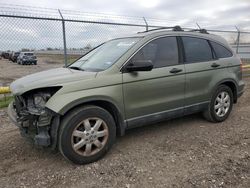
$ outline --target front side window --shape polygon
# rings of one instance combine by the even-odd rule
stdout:
[[[215,42],[210,41],[211,44],[215,52],[217,58],[224,58],[231,57],[233,55],[232,52],[231,52],[223,46]]]
[[[143,60],[151,60],[154,66],[154,68],[157,68],[169,66],[178,64],[178,49],[176,37],[162,37],[164,38],[159,38],[152,41],[139,50],[133,58],[131,58],[131,62],[133,62]]]
[[[213,60],[213,57],[211,48],[207,40],[198,38],[190,37],[182,37],[183,45],[184,45],[185,57],[185,62],[188,63],[200,62],[209,61]]]

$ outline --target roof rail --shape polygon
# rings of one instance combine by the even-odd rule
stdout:
[[[172,29],[172,31],[185,31],[179,26],[176,26],[172,27],[161,27],[153,29],[152,29],[146,31],[138,32],[139,33],[144,33],[158,30],[168,29]]]
[[[182,29],[180,26],[176,26],[172,27],[161,27],[145,31],[139,32],[137,33],[144,33],[154,31],[160,30],[171,29],[173,31],[185,31],[183,27]],[[185,27],[186,31],[194,32],[198,32],[206,34],[209,34],[207,30],[205,29],[190,29],[186,28]]]
[[[184,31],[181,27],[177,25],[178,26],[174,26],[173,28],[173,31]]]
[[[197,31],[201,33],[208,34],[209,34],[207,30],[205,29],[193,29],[189,31]]]

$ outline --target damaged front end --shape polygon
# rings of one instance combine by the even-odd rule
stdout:
[[[9,116],[15,123],[20,129],[21,135],[33,139],[36,145],[49,147],[47,146],[55,147],[57,138],[57,132],[59,124],[59,115],[44,106],[53,94],[61,88],[59,87],[54,87],[52,88],[48,88],[38,89],[24,93],[25,94],[14,96],[14,101],[9,105],[8,112]]]

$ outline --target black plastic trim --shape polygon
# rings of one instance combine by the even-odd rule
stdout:
[[[184,63],[185,55],[184,51],[183,42],[180,36],[175,37],[177,38],[178,52],[179,60],[179,64],[183,64]]]
[[[184,107],[180,107],[182,108],[177,108],[177,109],[160,112],[147,115],[134,118],[133,118],[126,120],[128,127],[128,129],[133,128],[134,128],[151,124],[160,122],[164,120],[168,120],[174,118],[180,117],[184,115]]]
[[[133,118],[126,120],[126,121],[128,125],[128,129],[142,126],[160,122],[166,120],[173,119],[178,117],[182,117],[182,116],[191,114],[203,111],[208,107],[209,101],[204,101],[206,102],[199,103],[192,105],[178,108],[171,110],[164,111],[151,114]]]

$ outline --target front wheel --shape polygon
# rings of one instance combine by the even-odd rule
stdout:
[[[219,86],[213,95],[210,102],[208,109],[204,112],[204,116],[208,121],[215,122],[221,122],[227,119],[232,109],[233,105],[233,95],[232,91],[229,87],[225,85],[220,85],[222,86]]]
[[[103,157],[113,144],[115,140],[116,136],[116,128],[114,120],[110,113],[104,109],[96,106],[85,106],[87,107],[78,108],[67,114],[63,121],[60,129],[59,138],[59,149],[63,156],[74,163],[79,164],[85,164],[93,162]]]

